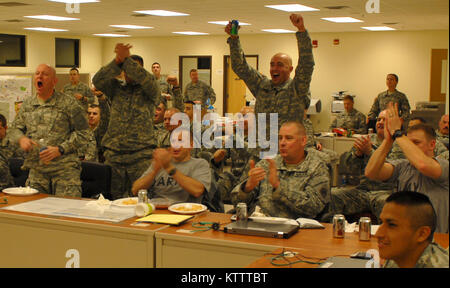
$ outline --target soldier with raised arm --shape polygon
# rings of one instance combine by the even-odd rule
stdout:
[[[108,128],[102,142],[104,149],[105,164],[112,166],[112,199],[131,196],[131,186],[134,181],[139,178],[148,167],[153,151],[156,146],[153,128],[153,115],[156,107],[160,102],[160,92],[158,82],[154,76],[143,68],[143,59],[139,56],[130,54],[131,45],[119,43],[115,48],[116,58],[97,72],[93,79],[94,86],[103,92],[111,101],[111,108]],[[115,78],[123,72],[125,76],[126,82],[122,83]]]
[[[314,63],[311,40],[305,27],[302,16],[298,14],[292,14],[290,17],[291,22],[298,30],[296,34],[299,56],[297,67],[295,70],[295,77],[291,80],[290,75],[293,70],[292,62],[292,58],[288,55],[284,53],[277,53],[271,58],[270,65],[270,79],[263,75],[248,64],[245,59],[244,53],[241,47],[240,38],[236,35],[231,35],[231,22],[226,26],[225,32],[229,34],[228,42],[230,46],[230,53],[232,69],[245,83],[256,99],[255,108],[255,113],[266,113],[267,124],[269,124],[269,113],[278,113],[278,130],[284,122],[293,121],[303,122],[303,118],[304,110],[309,107],[310,101],[308,94],[312,75],[314,67]],[[269,125],[266,130],[269,131]]]

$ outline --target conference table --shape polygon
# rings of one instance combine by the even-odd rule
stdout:
[[[332,238],[332,225],[324,223],[325,229],[301,229],[288,239],[271,238],[223,233],[223,227],[231,222],[229,214],[211,212],[207,211],[193,215],[194,218],[179,226],[136,222],[137,217],[132,217],[118,223],[61,216],[53,216],[0,209],[0,245],[3,249],[0,259],[0,267],[68,267],[74,257],[79,257],[79,267],[149,267],[166,268],[170,267],[187,268],[240,268],[244,267],[259,268],[277,267],[270,263],[270,256],[279,253],[282,249],[296,252],[303,257],[310,257],[314,259],[324,259],[328,257],[340,255],[349,255],[358,251],[377,249],[376,239],[372,238],[368,241],[359,241],[357,233],[346,233],[344,239]],[[51,196],[44,194],[38,194],[30,196],[13,196],[0,193],[0,202],[5,196],[9,203],[0,205],[1,208],[34,200],[44,199]],[[448,233],[440,235],[448,247]],[[171,211],[157,209],[155,213],[171,214]],[[300,263],[296,267],[315,267],[319,266]],[[210,229],[212,223],[219,223],[219,230]]]

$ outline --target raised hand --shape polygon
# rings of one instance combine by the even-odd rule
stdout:
[[[126,58],[130,56],[130,50],[132,47],[132,45],[128,44],[119,43],[117,44],[116,44],[114,52],[116,53],[116,63],[119,64],[123,62]]]
[[[307,31],[306,30],[304,25],[304,21],[302,16],[299,14],[291,14],[290,17],[290,19],[293,25],[298,28],[298,31],[303,32]]]
[[[232,35],[231,32],[232,27],[231,20],[225,27],[225,32],[233,38],[237,38],[239,36],[237,35]],[[240,28],[240,26],[238,26],[238,31]]]

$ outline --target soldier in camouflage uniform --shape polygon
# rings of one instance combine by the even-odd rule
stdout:
[[[446,146],[440,141],[439,142],[438,137],[436,134],[436,143],[434,151],[434,155],[437,157],[444,159],[449,160],[448,155],[448,150]],[[422,124],[426,124],[427,122],[423,118],[419,117],[414,117],[409,121],[408,125],[408,129],[409,128],[415,125]],[[393,149],[397,152],[401,152],[402,154],[402,151],[400,147],[397,143],[394,143]]]
[[[324,216],[322,220],[326,222],[330,222],[334,214],[339,214],[350,215],[369,211],[378,218],[383,207],[385,199],[393,192],[395,187],[393,183],[386,183],[381,181],[371,180],[364,176],[364,169],[374,150],[376,150],[382,142],[384,138],[384,125],[386,117],[386,109],[380,113],[377,119],[376,128],[377,134],[371,134],[362,138],[355,139],[355,144],[350,151],[341,155],[340,162],[340,170],[352,174],[357,173],[360,177],[360,184],[355,187],[331,188],[331,200],[330,209]],[[390,160],[404,159],[405,157],[401,149],[397,150],[392,149],[387,157]]]
[[[27,185],[43,193],[53,194],[59,196],[68,196],[81,197],[81,183],[80,179],[81,167],[77,152],[80,147],[86,144],[88,139],[89,129],[86,113],[81,106],[77,104],[76,99],[63,93],[53,91],[57,81],[55,69],[42,63],[38,67],[34,76],[34,85],[38,96],[26,98],[9,131],[11,141],[18,142],[21,148],[28,152],[22,169],[30,169]]]
[[[95,101],[95,97],[88,85],[84,83],[80,82],[79,72],[77,68],[72,68],[69,73],[70,77],[70,83],[64,86],[62,92],[77,99],[79,104],[87,111],[89,104],[93,104]]]
[[[439,128],[440,129],[436,130],[436,137],[437,141],[438,141],[446,145],[446,146],[448,150],[449,144],[449,114],[446,114],[441,117],[439,124]]]
[[[368,120],[375,120],[380,112],[386,109],[389,102],[398,103],[399,111],[400,115],[404,122],[408,120],[410,113],[410,105],[408,99],[404,93],[400,92],[396,89],[398,82],[398,76],[394,74],[388,74],[386,79],[386,83],[388,90],[379,94],[375,99],[373,104],[368,115]]]
[[[202,105],[202,109],[206,109],[206,103],[207,99],[210,99],[210,105],[214,104],[216,100],[216,95],[212,87],[207,84],[201,80],[198,79],[198,71],[195,69],[191,69],[190,74],[191,80],[192,81],[185,86],[184,95],[184,102],[188,101],[192,101]]]
[[[292,24],[299,30],[296,33],[297,42],[299,53],[299,57],[294,79],[290,79],[290,74],[293,70],[292,61],[291,57],[283,53],[278,53],[272,57],[270,70],[271,80],[263,75],[252,67],[245,61],[245,57],[240,42],[239,37],[235,35],[231,35],[231,22],[226,26],[225,32],[229,34],[228,42],[230,46],[230,54],[232,69],[245,83],[256,99],[255,108],[255,114],[266,113],[266,135],[269,135],[270,129],[269,113],[278,113],[278,130],[284,122],[293,121],[303,122],[303,118],[304,110],[310,106],[310,99],[308,95],[310,83],[314,67],[314,63],[311,40],[308,33],[305,28],[301,15],[292,14],[290,17]]]
[[[380,217],[383,222],[378,229],[375,235],[379,244],[379,253],[380,257],[387,260],[383,267],[386,268],[449,268],[449,252],[432,241],[436,226],[436,213],[431,202],[427,196],[420,193],[412,192],[396,192],[388,197]]]
[[[231,193],[233,203],[246,202],[249,208],[249,213],[252,213],[256,205],[260,207],[263,215],[296,219],[300,217],[320,219],[321,214],[330,200],[329,190],[330,182],[328,171],[324,163],[311,156],[304,149],[306,142],[306,134],[303,124],[296,122],[287,122],[280,127],[279,138],[279,154],[273,159],[261,160],[255,167],[254,162],[250,160],[250,169],[247,179],[235,187]]]
[[[112,166],[112,189],[111,194],[113,199],[131,196],[131,186],[134,181],[139,178],[149,165],[155,146],[153,126],[153,115],[155,108],[160,102],[160,95],[159,86],[154,76],[143,68],[143,61],[141,57],[136,55],[130,55],[130,45],[119,43],[115,47],[116,58],[97,72],[93,79],[94,85],[111,99],[111,110],[108,128],[102,142],[104,148],[105,164]],[[122,83],[115,78],[123,72],[127,83]]]
[[[15,186],[14,185],[14,180],[12,176],[11,176],[8,159],[9,159],[4,153],[4,147],[0,147],[0,191],[6,188]]]
[[[342,128],[346,130],[350,130],[354,133],[359,134],[366,134],[367,132],[366,122],[366,118],[364,114],[353,108],[354,100],[352,96],[346,95],[343,100],[344,104],[345,112],[338,114],[330,126],[330,131],[334,128]]]

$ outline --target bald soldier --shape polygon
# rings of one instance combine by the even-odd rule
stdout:
[[[89,132],[89,128],[86,113],[80,104],[78,105],[75,98],[54,90],[57,82],[55,68],[42,64],[37,67],[34,77],[34,84],[37,96],[26,98],[19,112],[11,126],[9,133],[11,140],[19,143],[20,147],[27,153],[23,167],[30,169],[27,185],[43,193],[53,194],[59,196],[68,196],[81,197],[81,183],[80,179],[81,167],[77,152],[82,146],[87,144]]]
[[[269,130],[269,113],[278,113],[278,129],[284,122],[293,121],[303,122],[303,118],[304,110],[309,107],[310,101],[308,94],[310,84],[314,66],[311,40],[308,33],[305,28],[303,19],[301,15],[292,14],[290,17],[291,23],[299,30],[296,33],[297,42],[299,53],[299,58],[294,79],[290,79],[290,75],[293,70],[292,61],[291,57],[284,53],[277,53],[271,58],[270,65],[270,73],[271,79],[261,74],[247,63],[239,39],[238,35],[231,35],[231,22],[226,26],[225,32],[230,35],[228,42],[230,46],[231,63],[233,71],[243,80],[256,99],[255,108],[255,113],[266,113],[267,125],[267,133]]]

